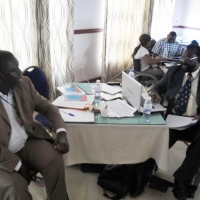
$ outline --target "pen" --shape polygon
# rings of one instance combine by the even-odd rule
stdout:
[[[67,114],[71,116],[74,116],[74,114],[61,110],[60,111]]]

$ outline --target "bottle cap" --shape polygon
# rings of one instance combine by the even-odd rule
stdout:
[[[148,95],[147,100],[151,100],[151,97],[149,96]]]
[[[133,68],[132,70],[131,68],[130,71],[134,72]]]
[[[96,80],[96,83],[100,83],[100,80]]]

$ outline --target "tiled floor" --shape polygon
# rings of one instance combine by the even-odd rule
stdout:
[[[70,200],[105,200],[108,199],[104,197],[102,189],[97,185],[97,174],[87,173],[82,173],[79,166],[73,166],[69,167],[66,167],[66,174],[67,188]],[[185,144],[181,142],[177,142],[170,151],[169,156],[169,170],[166,172],[158,170],[156,173],[157,176],[164,178],[170,181],[173,181],[173,173],[180,165],[184,158],[186,148]],[[134,200],[132,199],[139,200],[175,200],[171,191],[171,188],[168,189],[167,193],[163,193],[150,189],[146,187],[143,193],[139,196],[135,198],[131,198],[128,194],[124,200]],[[45,200],[46,198],[45,187],[41,188],[37,186],[32,182],[29,188],[33,196],[33,200]],[[199,189],[196,191],[194,200],[200,200],[200,186]]]

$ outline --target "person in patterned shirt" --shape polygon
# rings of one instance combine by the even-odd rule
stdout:
[[[157,42],[154,46],[152,50],[153,54],[153,57],[158,57],[156,56],[167,58],[171,58],[175,57],[180,56],[181,52],[181,47],[179,43],[175,41],[176,39],[176,32],[171,31],[167,36],[167,38],[164,38],[158,41]]]

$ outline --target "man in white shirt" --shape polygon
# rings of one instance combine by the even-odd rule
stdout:
[[[28,190],[28,185],[31,180],[31,171],[35,171],[40,172],[43,176],[46,188],[48,200],[69,200],[66,189],[64,165],[63,161],[62,153],[66,153],[70,150],[66,136],[65,124],[60,115],[58,110],[46,99],[37,93],[29,78],[22,76],[19,68],[18,67],[18,60],[9,51],[0,51],[0,178],[0,199],[13,200],[31,200],[32,197]],[[57,135],[55,141],[51,138],[42,125],[33,119],[33,113],[34,111],[38,112],[47,117],[51,124],[53,130]]]
[[[161,94],[165,94],[166,99],[168,102],[167,114],[172,114],[182,116],[188,116],[193,117],[200,116],[200,73],[199,62],[200,50],[197,45],[188,45],[181,58],[181,65],[172,67],[168,70],[163,79],[158,82],[152,90],[152,100],[159,102]],[[187,150],[185,159],[182,164],[177,170],[174,174],[175,179],[175,183],[173,191],[175,198],[182,200],[187,200],[187,188],[191,183],[194,176],[200,166],[200,120],[194,126],[188,127],[184,130],[178,130],[170,129],[169,148],[170,148],[179,140],[184,140],[191,141],[191,143]]]

